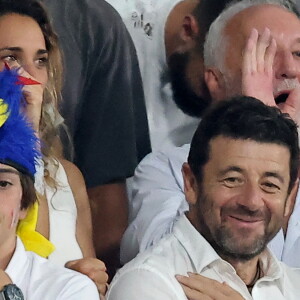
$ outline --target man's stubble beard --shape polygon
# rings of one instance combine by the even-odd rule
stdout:
[[[213,233],[210,229],[205,222],[205,215],[209,208],[204,212],[199,206],[204,204],[207,200],[207,196],[200,196],[197,202],[198,208],[197,207],[198,222],[201,235],[207,240],[214,249],[222,258],[226,258],[235,260],[240,261],[248,261],[257,256],[261,253],[266,249],[267,245],[280,229],[280,225],[270,231],[268,230],[268,226],[271,217],[265,212],[266,217],[265,218],[264,231],[262,234],[258,234],[252,238],[252,243],[251,241],[243,244],[241,237],[245,236],[247,236],[247,230],[239,235],[240,237],[235,235],[235,231],[228,227],[226,223],[222,224]]]
[[[186,53],[174,53],[170,56],[168,60],[169,72],[173,93],[173,98],[178,108],[188,115],[194,117],[201,117],[204,111],[210,106],[212,102],[207,89],[205,83],[201,81],[201,78],[199,78],[199,84],[205,96],[198,96],[193,90],[186,76],[186,71],[189,60],[189,53],[185,52]]]

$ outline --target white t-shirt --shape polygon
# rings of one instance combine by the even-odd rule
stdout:
[[[170,80],[167,74],[167,68],[164,35],[166,21],[169,14],[176,4],[183,0],[163,0],[159,1],[155,0],[105,0],[116,9],[121,16],[132,38],[136,48],[143,82],[148,120],[149,124],[152,149],[159,150],[171,145],[180,146],[190,141],[195,130],[199,122],[199,119],[193,118],[185,114],[178,108],[173,100],[173,97]]]
[[[245,300],[300,300],[300,290],[299,286],[300,278],[300,269],[292,269],[281,263],[273,256],[269,250],[264,251],[260,256],[260,263],[264,276],[256,282],[250,295],[245,284],[236,273],[234,268],[227,262],[222,259],[192,225],[188,220],[184,214],[176,221],[173,232],[164,238],[155,246],[140,254],[133,260],[123,267],[117,274],[111,284],[110,289],[107,295],[107,300],[117,300],[121,299],[140,300],[185,300],[187,299],[180,284],[176,280],[175,275],[183,275],[187,276],[187,272],[197,273],[220,282],[225,282],[243,296]]]
[[[81,300],[85,299],[94,300],[99,300],[99,295],[96,286],[88,277],[80,273],[61,267],[56,266],[47,260],[29,251],[25,251],[24,247],[20,239],[18,237],[16,247],[14,254],[5,271],[10,277],[13,283],[17,285],[22,291],[26,300]]]

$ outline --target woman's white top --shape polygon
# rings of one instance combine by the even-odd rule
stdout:
[[[71,260],[83,258],[82,252],[76,239],[76,231],[77,209],[74,197],[69,184],[66,173],[61,163],[58,162],[58,169],[56,169],[50,161],[47,168],[49,170],[51,177],[55,179],[58,187],[53,188],[46,184],[45,185],[45,195],[47,199],[49,211],[49,227],[50,225],[49,239],[54,245],[56,249],[48,258],[49,260],[57,265],[62,265]]]

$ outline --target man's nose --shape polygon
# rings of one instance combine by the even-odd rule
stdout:
[[[293,79],[299,76],[300,72],[298,64],[295,63],[293,55],[290,51],[281,51],[276,54],[274,68],[276,79]]]
[[[264,205],[263,194],[258,184],[248,183],[244,186],[243,191],[243,195],[239,198],[238,203],[242,206],[246,207],[248,210],[255,211],[261,209]]]

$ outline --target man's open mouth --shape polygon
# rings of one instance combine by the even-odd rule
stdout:
[[[282,93],[278,94],[280,95],[275,96],[275,102],[277,105],[281,103],[285,103],[289,95],[289,93],[288,92],[284,92]]]

